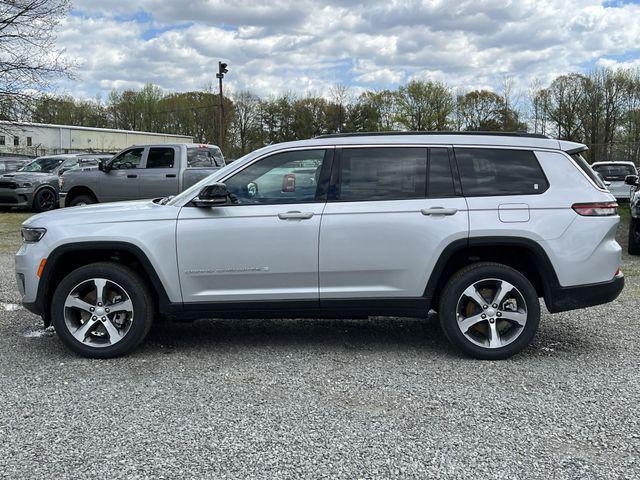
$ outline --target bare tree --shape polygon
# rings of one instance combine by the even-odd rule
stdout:
[[[55,46],[55,29],[68,12],[70,7],[70,0],[0,0],[0,97],[13,106],[2,114],[13,120],[23,111],[36,92],[41,92],[50,86],[50,82],[55,78],[70,75],[71,64],[64,59],[62,51]]]

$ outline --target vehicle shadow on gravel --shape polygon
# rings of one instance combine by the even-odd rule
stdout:
[[[380,317],[353,320],[345,319],[204,319],[192,323],[165,323],[154,325],[143,346],[144,351],[162,350],[166,353],[194,351],[243,346],[286,348],[301,346],[310,349],[321,346],[323,351],[331,350],[336,351],[354,350],[367,351],[375,350],[386,351],[416,350],[438,356],[444,355],[452,357],[465,358],[449,344],[440,326],[436,314],[431,314],[428,319],[412,318]],[[556,352],[573,355],[580,355],[598,348],[576,330],[544,321],[533,343],[518,356],[549,356]]]
[[[390,349],[395,350],[408,348],[455,354],[454,350],[449,345],[439,325],[436,317],[431,316],[427,319],[422,319],[383,317],[374,317],[366,319],[202,319],[191,324],[173,323],[161,323],[153,326],[145,342],[144,349],[152,349],[156,348],[184,350],[230,346],[283,347],[296,346],[332,348],[337,349]]]

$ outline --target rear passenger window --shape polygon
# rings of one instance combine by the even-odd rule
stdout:
[[[455,196],[453,180],[449,158],[448,149],[444,148],[429,148],[429,155],[428,188],[427,193],[429,198],[438,198]]]
[[[402,199],[425,198],[426,191],[427,148],[344,148],[342,152],[340,174],[340,186],[337,200],[348,201],[394,200]]]
[[[173,148],[167,147],[151,147],[149,151],[146,164],[146,168],[173,168],[174,164],[174,160],[175,152]]]
[[[548,183],[534,153],[526,150],[456,148],[455,153],[461,179],[464,196],[517,195],[540,194],[548,188]]]

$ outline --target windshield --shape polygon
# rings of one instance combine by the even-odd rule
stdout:
[[[626,164],[602,164],[593,166],[593,169],[604,177],[605,180],[622,180],[628,175],[635,175],[636,173],[635,169],[632,165]]]
[[[41,157],[28,164],[19,170],[21,172],[35,172],[50,173],[54,171],[58,166],[64,162],[65,158],[53,158]]]

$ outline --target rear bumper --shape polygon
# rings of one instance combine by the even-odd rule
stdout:
[[[624,275],[620,273],[610,281],[592,284],[568,287],[561,287],[552,292],[549,299],[545,297],[545,303],[549,312],[554,313],[571,310],[585,308],[610,302],[616,299],[624,288]]]

